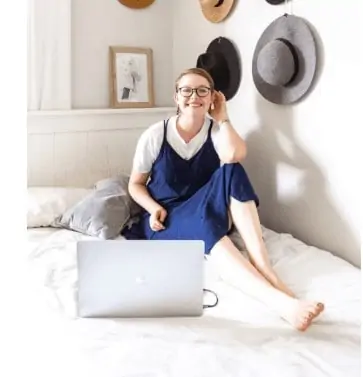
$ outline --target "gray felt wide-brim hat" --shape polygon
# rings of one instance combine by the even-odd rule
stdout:
[[[317,64],[317,55],[315,39],[311,30],[305,21],[299,17],[285,14],[272,22],[265,30],[258,41],[254,52],[252,64],[252,74],[255,85],[260,94],[267,100],[273,103],[280,104],[291,104],[301,99],[308,91],[312,84],[316,72]]]

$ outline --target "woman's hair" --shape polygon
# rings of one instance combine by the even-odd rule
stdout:
[[[189,74],[195,74],[204,77],[208,82],[212,92],[214,89],[214,83],[213,79],[209,73],[205,70],[200,68],[190,68],[185,70],[177,77],[175,84],[175,89],[177,92],[179,83],[182,77]]]

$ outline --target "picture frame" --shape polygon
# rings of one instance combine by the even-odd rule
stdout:
[[[124,46],[109,46],[109,81],[110,103],[110,108],[147,108],[154,107],[153,67],[153,54],[150,48]]]

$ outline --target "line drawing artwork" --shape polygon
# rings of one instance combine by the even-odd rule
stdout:
[[[153,66],[153,56],[151,48],[126,46],[109,46],[109,80],[110,108],[138,108],[153,107],[155,104],[154,99]]]
[[[135,102],[148,102],[147,79],[147,60],[145,55],[128,53],[116,53],[117,99],[118,102],[130,101]]]

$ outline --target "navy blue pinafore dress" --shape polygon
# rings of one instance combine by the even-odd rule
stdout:
[[[215,150],[211,136],[213,121],[211,120],[207,140],[198,152],[189,161],[182,158],[170,145],[167,140],[167,127],[168,121],[164,121],[164,135],[162,145],[158,156],[152,168],[147,188],[152,198],[160,204],[167,212],[167,216],[164,222],[165,229],[160,231],[154,231],[150,228],[149,221],[150,214],[144,210],[140,215],[139,222],[135,223],[129,228],[124,228],[122,235],[127,239],[170,240],[203,240],[205,244],[205,253],[209,254],[214,245],[224,236],[228,234],[229,228],[228,210],[231,197],[243,202],[253,200],[259,206],[259,200],[243,167],[238,163],[225,164],[221,167],[219,156]]]

